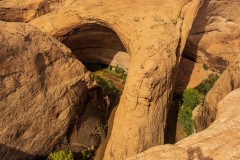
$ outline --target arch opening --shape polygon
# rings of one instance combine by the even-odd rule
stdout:
[[[117,66],[117,65],[122,68],[127,69],[128,69],[130,62],[130,57],[120,39],[116,33],[114,31],[107,27],[97,24],[84,24],[84,25],[76,29],[75,29],[66,35],[64,36],[62,41],[67,47],[71,49],[74,55],[83,63],[100,63],[108,65]]]

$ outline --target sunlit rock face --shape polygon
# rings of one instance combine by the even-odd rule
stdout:
[[[70,5],[72,0],[33,0],[35,1],[29,0],[21,1],[5,0],[1,0],[0,3],[0,20],[4,21],[15,22],[27,22],[35,18],[51,12],[59,9],[63,7],[63,6],[67,6]]]

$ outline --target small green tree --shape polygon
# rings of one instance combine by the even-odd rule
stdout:
[[[47,158],[47,160],[73,160],[73,154],[70,150],[69,152],[63,151],[59,151],[51,153],[50,154]]]
[[[199,100],[199,94],[198,90],[193,89],[189,88],[191,89],[185,89],[183,95],[183,106],[186,107],[191,107],[189,108],[194,109],[194,107],[198,104]]]
[[[209,92],[216,82],[218,80],[219,76],[220,75],[214,74],[212,74],[208,76],[208,78],[201,82],[201,83],[197,88],[200,93],[205,95]]]
[[[191,135],[193,132],[194,127],[194,123],[192,119],[192,111],[190,107],[183,107],[181,108],[180,109],[178,115],[178,117],[183,128],[183,130],[186,135],[187,136]]]

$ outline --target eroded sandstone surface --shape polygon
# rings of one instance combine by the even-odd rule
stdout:
[[[130,160],[170,160],[201,159],[211,160],[214,159],[240,159],[240,134],[239,136],[240,128],[239,122],[240,116],[238,112],[240,105],[240,89],[237,89],[226,96],[218,105],[216,120],[205,130],[201,132],[184,139],[180,141],[174,145],[165,145],[154,147],[144,152],[129,159]]]
[[[22,1],[10,0],[1,0],[0,3],[0,20],[4,21],[19,22],[27,22],[33,19],[43,15],[59,9],[63,7],[71,5],[74,1],[74,0],[27,0]]]
[[[239,126],[238,115],[234,113],[239,104],[239,90],[232,93],[218,105],[217,104],[231,91],[240,87],[239,76],[239,59],[235,59],[240,52],[239,29],[239,0],[229,1],[223,1],[205,0],[201,9],[197,12],[203,1],[199,0],[155,0],[145,1],[119,0],[115,2],[111,0],[55,0],[19,1],[1,0],[0,5],[0,20],[22,22],[27,22],[34,27],[20,23],[8,23],[0,22],[0,73],[1,123],[1,134],[0,154],[3,154],[3,159],[8,159],[12,155],[18,155],[22,158],[30,157],[49,153],[54,148],[79,151],[79,147],[86,147],[90,145],[100,145],[99,139],[104,138],[103,118],[94,104],[104,105],[98,98],[100,94],[91,75],[80,62],[99,62],[107,64],[116,65],[129,69],[127,80],[114,120],[113,129],[106,150],[104,159],[125,159],[141,152],[151,147],[164,143],[164,130],[174,88],[176,82],[176,90],[182,91],[185,87],[195,87],[213,71],[225,68],[230,63],[230,65],[207,96],[202,110],[197,119],[197,130],[201,131],[208,127],[216,118],[216,120],[207,130],[179,142],[175,145],[166,145],[153,148],[131,159],[193,159],[196,154],[200,158],[219,158],[224,157],[238,159],[239,155],[238,138]],[[202,67],[205,63],[211,70],[206,70]],[[229,130],[229,135],[223,134]],[[233,148],[231,152],[226,149]],[[177,69],[179,74],[176,79]],[[90,130],[86,132],[90,125]]]
[[[182,55],[183,59],[180,63],[178,79],[185,79],[181,81],[177,81],[176,86],[177,91],[182,91],[182,88],[187,87],[196,87],[207,75],[211,74],[211,71],[217,71],[224,70],[229,64],[234,62],[237,56],[240,52],[240,20],[239,15],[240,11],[239,2],[238,0],[228,1],[209,0],[205,0],[202,6],[199,10],[188,37],[184,51]],[[204,66],[205,65],[208,69],[203,70]],[[199,72],[201,69],[204,72]]]
[[[240,88],[240,78],[239,80],[240,74],[240,59],[239,55],[238,55],[233,63],[230,64],[223,74],[218,80],[214,86],[207,95],[205,99],[203,107],[198,115],[196,119],[196,128],[198,132],[203,130],[205,129],[215,120],[218,108],[217,105],[228,93],[238,88]]]
[[[168,1],[164,0],[158,1],[153,0],[148,2],[142,1],[136,2],[123,0],[114,2],[112,1],[91,1],[78,1],[69,7],[38,18],[29,23],[35,26],[50,35],[56,37],[63,37],[68,34],[73,30],[79,28],[85,24],[98,24],[109,28],[116,32],[131,58],[131,62],[126,83],[114,120],[113,130],[105,153],[105,159],[123,159],[140,152],[148,148],[159,144],[163,144],[164,140],[164,129],[169,105],[176,74],[176,68],[178,64],[178,58],[182,51],[197,10],[200,5],[200,0],[189,1],[185,0],[177,1]]]
[[[100,145],[97,142],[106,136],[102,127],[104,120],[98,110],[100,106],[101,102],[96,96],[97,92],[94,92],[95,81],[91,75],[76,57],[72,55],[70,50],[60,43],[55,39],[50,37],[33,27],[23,23],[10,23],[0,22],[0,64],[1,68],[0,73],[0,107],[1,111],[0,116],[0,152],[1,160],[18,159],[27,159],[39,155],[45,155],[50,153],[55,147],[64,148],[69,148],[73,151],[76,151],[75,147],[89,147],[93,145]],[[83,134],[85,142],[81,139]],[[78,139],[74,138],[77,133]]]

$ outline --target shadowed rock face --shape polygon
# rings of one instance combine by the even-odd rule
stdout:
[[[105,137],[104,131],[102,127],[104,120],[98,109],[101,102],[94,94],[96,93],[93,88],[95,83],[90,73],[85,68],[78,59],[71,54],[70,50],[53,38],[49,37],[37,29],[26,24],[20,23],[8,23],[0,22],[0,64],[1,68],[0,73],[0,117],[0,143],[6,146],[1,147],[0,152],[1,160],[8,160],[12,157],[17,157],[18,159],[40,155],[45,155],[52,151],[56,146],[65,145],[70,148],[76,144],[83,147],[89,147],[92,145],[99,145],[97,141],[92,142],[91,135],[95,134],[100,140]],[[76,134],[80,135],[84,134],[86,141],[80,144],[80,140],[71,138]],[[81,131],[87,124],[88,128],[84,132],[76,133],[77,130]],[[3,148],[13,148],[9,152]],[[89,108],[93,111],[89,113]]]
[[[130,64],[130,56],[126,51],[126,50],[118,36],[115,32],[108,28],[101,25],[93,24],[87,24],[82,26],[59,38],[62,42],[64,44],[69,48],[72,50],[73,54],[75,54],[80,61],[85,63],[100,62],[104,64],[119,66],[128,69]]]
[[[239,120],[240,116],[239,112],[240,104],[240,89],[237,89],[226,96],[218,105],[218,109],[216,119],[209,128],[201,132],[186,138],[180,141],[174,145],[165,145],[154,147],[144,152],[129,159],[130,160],[159,160],[163,159],[170,160],[174,159],[178,160],[197,159],[204,159],[208,160],[217,159],[239,159],[240,151],[240,134],[239,136],[240,129]]]
[[[80,28],[86,24],[98,24],[109,28],[115,31],[131,58],[131,63],[129,67],[128,77],[125,86],[114,120],[113,130],[105,153],[105,159],[124,159],[130,156],[145,150],[150,147],[164,143],[164,131],[168,107],[171,101],[172,90],[174,87],[178,59],[183,49],[188,33],[190,29],[197,10],[200,5],[200,0],[195,0],[191,1],[185,0],[175,0],[171,1],[163,0],[158,1],[152,0],[147,2],[142,0],[137,3],[129,0],[122,0],[114,2],[110,0],[99,1],[90,0],[86,1],[77,1],[68,8],[65,8],[33,20],[29,23],[35,26],[50,35],[56,37],[63,37],[75,29]]]

